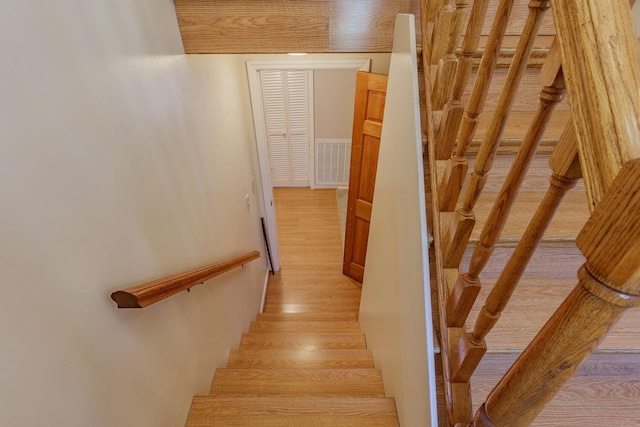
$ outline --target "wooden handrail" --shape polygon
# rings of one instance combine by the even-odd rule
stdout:
[[[640,61],[636,34],[627,0],[602,1],[566,0],[552,0],[552,8],[556,24],[556,32],[561,48],[563,69],[567,83],[567,92],[577,135],[578,147],[587,194],[592,212],[595,207],[625,162],[640,157]]]
[[[212,264],[169,276],[139,285],[114,292],[111,294],[111,298],[118,304],[118,308],[142,308],[169,297],[184,290],[187,290],[194,286],[212,278],[236,268],[260,257],[260,251],[252,251],[243,255]]]

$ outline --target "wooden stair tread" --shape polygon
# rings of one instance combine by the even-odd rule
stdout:
[[[549,278],[576,279],[578,270],[585,262],[585,258],[572,240],[553,244],[544,241],[534,253],[525,270],[523,277],[528,278]],[[487,280],[494,281],[498,278],[514,251],[514,245],[495,247],[490,261],[480,275],[483,284]],[[469,245],[466,250],[461,262],[462,272],[467,270],[474,246]]]
[[[550,155],[540,154],[536,154],[533,158],[526,175],[520,187],[519,192],[545,192],[549,186],[549,180],[552,174],[552,171],[549,165]],[[499,192],[509,172],[516,157],[516,154],[504,154],[495,156],[490,173],[487,176],[487,180],[483,188],[483,191],[496,193]],[[580,179],[576,184],[574,191],[585,192],[584,183]],[[475,156],[467,158],[469,170],[472,170],[475,162]],[[462,189],[462,195],[466,190],[468,179]]]
[[[335,288],[337,287],[329,288],[325,288],[322,286],[317,286],[306,288],[296,288],[288,286],[286,287],[270,287],[267,296],[289,296],[297,298],[321,297],[328,298],[344,297],[351,298],[360,298],[361,289],[356,287],[351,287],[347,289]]]
[[[380,369],[217,369],[210,394],[218,396],[223,395],[246,396],[250,395],[291,396],[376,397],[384,397],[384,389]]]
[[[398,426],[394,400],[390,398],[352,398],[268,397],[218,397],[204,396],[194,398],[185,427],[213,426],[245,426],[249,425],[272,426]]]
[[[239,348],[242,349],[284,349],[327,350],[331,349],[338,350],[366,350],[366,343],[364,334],[360,333],[278,333],[271,332],[267,333],[246,333],[242,335]]]
[[[496,325],[486,338],[488,352],[505,352],[512,351],[517,352],[523,350],[538,332],[578,282],[577,277],[573,279],[539,278],[526,278],[521,280],[510,301]],[[640,310],[633,309],[628,311],[609,333],[595,352],[635,352],[640,358]],[[471,312],[468,323],[470,330],[481,307],[493,285],[492,281],[482,282],[482,288],[478,297],[478,301]]]
[[[544,241],[573,241],[590,215],[585,192],[570,191],[565,197],[554,218],[550,224],[544,236]],[[500,241],[517,243],[530,221],[544,196],[543,192],[535,193],[519,193],[503,231]],[[474,209],[477,222],[472,233],[470,243],[477,242],[482,229],[482,225],[486,222],[498,194],[491,192],[483,192]]]
[[[640,394],[640,356],[635,354],[596,354],[590,356],[561,390],[547,405],[531,425],[540,427],[571,426],[590,426],[599,427],[640,425],[640,406],[637,399]],[[483,359],[472,379],[472,399],[474,403],[474,412],[516,358],[517,354],[489,354]]]
[[[229,360],[227,366],[229,368],[373,368],[373,358],[371,352],[367,350],[231,350]]]
[[[281,303],[296,303],[321,302],[327,304],[337,303],[337,304],[354,302],[359,304],[360,296],[359,294],[333,294],[330,292],[324,292],[305,291],[301,292],[287,291],[282,293],[273,295],[267,294],[266,300],[268,305],[270,303],[276,304]]]
[[[324,313],[328,312],[337,313],[357,313],[359,310],[359,302],[350,301],[339,303],[334,301],[332,304],[328,305],[324,303],[320,302],[294,303],[290,302],[278,303],[270,303],[265,306],[264,313],[298,313],[302,312],[311,313]]]
[[[353,283],[327,282],[323,283],[319,281],[301,281],[303,280],[292,283],[269,283],[269,291],[278,292],[284,290],[300,290],[331,291],[361,291],[361,285],[354,281]]]
[[[267,333],[271,332],[276,333],[314,333],[361,333],[359,323],[355,321],[345,322],[339,322],[335,321],[331,322],[312,322],[296,321],[292,322],[282,321],[277,321],[273,322],[267,321],[250,322],[249,332],[258,333]]]
[[[520,139],[524,137],[534,116],[534,111],[511,111],[504,131],[502,135],[502,139]],[[571,116],[570,112],[566,109],[557,109],[552,116],[550,120],[543,138],[558,140]],[[494,112],[490,110],[486,110],[479,115],[479,123],[473,139],[482,140],[487,132]],[[536,105],[539,92],[539,88],[532,96]]]
[[[325,313],[258,313],[256,320],[259,321],[336,321],[340,322],[349,321],[356,321],[357,317],[356,313]]]

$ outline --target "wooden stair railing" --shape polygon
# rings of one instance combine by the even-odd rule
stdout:
[[[247,263],[260,257],[260,251],[252,251],[237,257],[231,258],[209,265],[197,268],[177,274],[169,276],[139,285],[114,292],[111,294],[111,298],[118,304],[118,308],[143,308],[171,296],[184,290],[188,290],[194,286],[202,283],[212,278],[239,267]]]
[[[459,265],[475,222],[473,209],[481,193],[492,165],[518,86],[528,62],[528,57],[543,16],[550,5],[549,1],[540,1],[532,0],[529,4],[529,15],[510,68],[488,131],[483,141],[474,165],[474,170],[470,177],[463,205],[453,218],[450,225],[449,240],[445,242],[445,268],[454,268]],[[505,183],[495,206],[472,256],[467,273],[461,275],[455,286],[452,297],[447,308],[447,316],[450,326],[462,326],[472,307],[479,290],[480,283],[478,277],[488,260],[507,218],[509,210],[532,157],[543,133],[553,108],[561,99],[564,92],[564,86],[561,75],[556,72],[542,92],[539,110],[522,145],[517,158]]]
[[[563,69],[566,76],[578,152],[592,215],[576,239],[576,244],[587,260],[578,273],[579,283],[497,385],[477,412],[472,426],[514,425],[528,426],[598,345],[626,310],[640,306],[640,127],[640,76],[636,36],[627,1],[587,2],[576,0],[552,0],[557,36],[561,48]]]
[[[461,210],[455,210],[467,171],[467,152],[485,102],[513,4],[512,0],[501,0],[464,116],[461,99],[478,49],[478,42],[487,4],[486,0],[474,1],[462,48],[458,48],[456,79],[451,90],[427,86],[427,134],[432,180],[437,191],[433,196],[437,280],[441,297],[439,301],[447,425],[463,426],[527,426],[594,349],[625,310],[640,303],[640,159],[640,130],[640,59],[628,1],[599,2],[594,0],[530,0],[526,25],[510,66],[508,75],[470,177]],[[587,260],[579,272],[579,283],[494,389],[475,415],[471,415],[470,378],[487,350],[485,338],[499,318],[566,192],[583,177],[592,215],[575,242]],[[557,37],[549,50],[540,74],[542,86],[538,108],[476,245],[466,274],[458,270],[476,220],[473,211],[486,181],[543,15],[551,5],[555,20]],[[501,234],[526,173],[554,109],[564,95],[566,85],[573,119],[568,123],[550,159],[550,186],[530,223],[485,302],[472,329],[467,331],[467,319],[480,288],[479,273],[484,269]],[[444,31],[438,28],[438,19],[424,19],[431,32],[423,31],[424,62],[434,64],[443,47],[432,45]],[[428,2],[422,10],[454,13],[450,2]],[[429,67],[425,66],[426,82],[441,86],[441,77],[431,81]],[[448,45],[445,58],[452,62],[452,45]],[[460,8],[468,2],[455,2]],[[449,96],[443,104],[442,94]]]
[[[638,218],[640,207],[640,158],[625,164],[575,241],[587,260],[579,272],[579,283],[517,360],[490,394],[475,416],[472,426],[527,426],[570,378],[583,361],[593,352],[611,328],[628,308],[640,306],[640,222]]]
[[[478,125],[478,118],[484,107],[490,84],[494,72],[514,0],[501,0],[494,18],[491,32],[484,51],[470,98],[465,110],[455,155],[448,161],[444,176],[439,186],[440,204],[443,212],[453,212],[455,208],[468,166],[464,156],[472,140]],[[470,51],[479,41],[479,36],[484,20],[478,19],[478,21],[470,21],[474,26],[465,36],[464,44]],[[442,160],[448,157],[447,151],[452,144],[451,140],[441,138],[442,147],[436,147],[436,158]],[[486,14],[486,6],[480,4],[477,9],[484,9]],[[459,217],[460,222],[469,218]],[[439,129],[438,133],[447,131],[443,129]],[[454,95],[459,96],[457,90]]]
[[[457,67],[451,95],[443,110],[436,142],[436,155],[438,160],[446,160],[451,156],[464,111],[462,103],[462,97],[474,64],[474,55],[478,49],[488,6],[490,0],[475,0],[472,6],[462,48],[457,58]],[[437,78],[433,89],[437,89],[440,82]],[[448,211],[453,211],[455,206],[449,207]],[[443,198],[450,193],[445,192]],[[441,200],[441,205],[447,204]]]
[[[432,105],[435,110],[441,110],[447,101],[452,89],[458,64],[458,58],[456,55],[456,49],[462,30],[463,25],[467,15],[467,11],[470,0],[456,0],[454,9],[450,4],[445,3],[442,10],[438,15],[436,30],[433,36],[433,40],[431,52],[431,60],[432,64],[438,64],[438,68],[436,74],[436,82],[432,96]]]

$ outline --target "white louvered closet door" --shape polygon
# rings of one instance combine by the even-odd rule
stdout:
[[[309,93],[310,71],[304,70],[260,70],[261,78],[268,144],[269,148],[273,186],[309,186],[310,127],[309,100]]]

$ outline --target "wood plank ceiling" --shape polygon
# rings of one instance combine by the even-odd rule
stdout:
[[[182,37],[185,53],[282,53],[297,52],[318,53],[341,52],[391,52],[396,13],[413,13],[416,17],[417,40],[420,41],[419,0],[174,0],[175,7]]]

